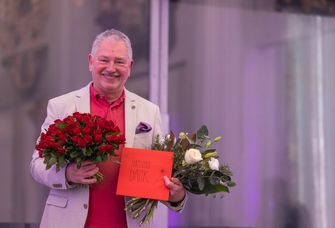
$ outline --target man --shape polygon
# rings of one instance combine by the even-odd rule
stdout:
[[[88,57],[89,69],[92,75],[92,82],[82,89],[51,99],[48,104],[46,119],[42,126],[42,131],[57,119],[62,119],[75,112],[88,113],[101,116],[115,122],[126,136],[126,147],[135,147],[150,148],[154,136],[161,133],[160,113],[158,107],[150,102],[126,90],[125,84],[131,72],[133,61],[131,44],[128,37],[119,31],[112,29],[99,34],[93,43],[91,52]],[[47,170],[43,161],[35,150],[31,163],[31,173],[35,180],[51,188],[46,204],[41,223],[41,227],[69,228],[84,227],[97,227],[101,228],[108,227],[137,227],[139,222],[133,219],[124,211],[125,203],[125,198],[115,194],[117,181],[118,167],[111,159],[106,162],[98,164],[87,161],[78,169],[75,164],[69,164],[57,173],[54,167]],[[185,199],[185,190],[178,179],[164,177],[164,181],[170,192],[169,202],[162,202],[173,210],[178,211],[182,209]],[[96,179],[91,177],[99,171],[104,174],[104,182],[97,183]],[[140,132],[136,131],[140,123],[145,123],[151,130],[147,132]],[[81,184],[88,186],[83,188]]]

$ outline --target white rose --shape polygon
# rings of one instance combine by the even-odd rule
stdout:
[[[219,170],[219,160],[215,158],[211,157],[209,161],[208,162],[210,169],[215,170]]]
[[[188,164],[193,164],[198,162],[202,160],[203,160],[201,154],[201,152],[197,149],[192,148],[188,150],[187,150],[185,154],[185,162]]]

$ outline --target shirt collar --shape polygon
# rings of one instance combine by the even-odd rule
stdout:
[[[112,102],[109,102],[105,96],[99,94],[93,86],[93,81],[90,86],[90,98],[99,103],[105,103],[110,105],[117,106],[123,103],[124,103],[125,97],[125,92],[123,89],[121,96],[116,100]]]

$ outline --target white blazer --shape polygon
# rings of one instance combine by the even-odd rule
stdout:
[[[42,228],[83,228],[86,221],[89,204],[89,187],[77,187],[69,188],[66,183],[65,172],[65,167],[56,173],[55,166],[47,170],[42,158],[39,158],[37,151],[35,150],[32,157],[31,165],[31,173],[34,179],[38,182],[49,187],[50,191],[46,203],[40,226]],[[126,147],[150,148],[154,136],[162,133],[159,107],[135,94],[125,90],[125,119]],[[90,102],[89,87],[91,83],[83,88],[49,100],[47,108],[47,116],[42,126],[42,131],[44,131],[57,119],[63,119],[69,115],[71,115],[75,112],[86,113],[90,113]],[[135,134],[136,127],[141,121],[149,124],[153,127],[150,132],[139,134]],[[129,228],[138,227],[138,222],[130,217],[127,212],[127,223]],[[175,211],[180,211],[185,203],[183,202],[177,207],[173,207],[167,202],[161,202]],[[142,226],[140,227],[154,227],[155,221],[152,225]]]

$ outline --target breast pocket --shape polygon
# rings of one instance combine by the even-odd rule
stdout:
[[[63,208],[67,207],[68,199],[62,196],[50,194],[47,199],[46,204],[49,205],[58,207]]]
[[[150,149],[151,148],[152,140],[152,136],[151,132],[147,132],[147,133],[136,134],[134,140],[134,146],[135,148],[139,148]]]

